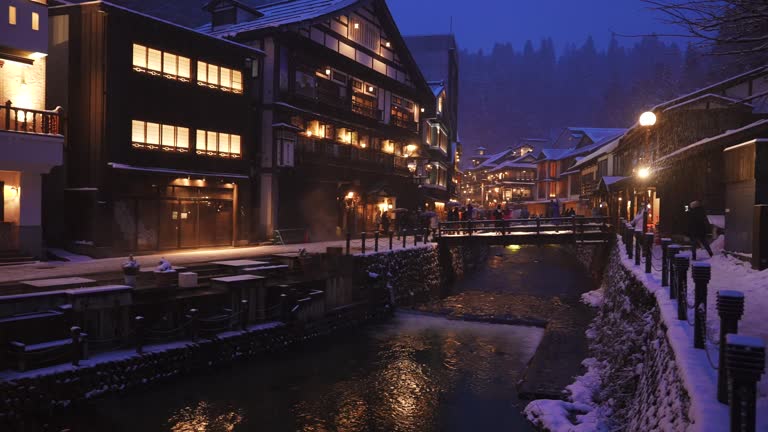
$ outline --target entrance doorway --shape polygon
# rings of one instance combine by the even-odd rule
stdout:
[[[233,208],[231,200],[213,199],[168,199],[170,200],[159,200],[158,249],[188,248],[218,246],[228,246],[232,244],[232,234]]]

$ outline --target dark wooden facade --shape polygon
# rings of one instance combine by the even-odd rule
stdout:
[[[67,108],[68,128],[64,201],[68,210],[58,221],[67,227],[68,234],[62,238],[69,241],[85,240],[117,251],[171,249],[186,247],[235,245],[249,243],[254,215],[250,171],[258,152],[258,69],[262,55],[260,51],[206,35],[107,3],[90,3],[51,8],[52,42],[50,57],[61,68],[49,76],[54,102]],[[141,47],[162,52],[162,70],[137,65],[135,51]],[[210,67],[217,84],[200,82]],[[213,132],[208,137],[209,147],[198,141],[199,131]],[[165,125],[157,128],[162,145],[154,144],[154,124]],[[147,122],[142,133],[133,121]],[[155,62],[151,51],[147,61]]]
[[[423,205],[424,195],[414,180],[415,175],[424,174],[425,118],[434,114],[434,99],[430,89],[410,55],[384,2],[345,2],[335,11],[325,8],[325,15],[287,19],[277,26],[260,26],[258,19],[244,22],[238,29],[210,27],[211,34],[229,37],[242,43],[257,46],[268,53],[264,68],[264,109],[261,140],[264,144],[260,162],[259,203],[259,236],[268,237],[277,229],[304,229],[313,240],[334,237],[341,233],[376,229],[379,212],[397,207],[415,208]],[[292,2],[283,2],[258,8],[268,17],[282,13]],[[216,8],[239,7],[236,2],[219,1]],[[311,10],[313,1],[294,2]]]

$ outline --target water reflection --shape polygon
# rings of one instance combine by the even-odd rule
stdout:
[[[410,432],[488,430],[530,430],[515,405],[515,384],[526,362],[530,359],[543,333],[542,329],[455,321],[412,314],[399,314],[393,321],[339,339],[318,341],[262,362],[250,362],[208,375],[185,378],[138,393],[95,401],[83,407],[64,423],[74,431],[157,431],[190,432],[246,431],[364,432],[373,431]]]
[[[243,419],[242,410],[225,407],[223,411],[219,409],[216,405],[211,405],[205,401],[200,401],[194,406],[184,407],[170,417],[168,423],[172,432],[231,432]]]

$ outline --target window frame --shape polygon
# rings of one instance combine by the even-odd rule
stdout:
[[[148,74],[154,76],[161,76],[165,78],[187,83],[191,81],[191,67],[192,59],[189,57],[140,44],[134,42],[132,45],[132,67],[134,71]],[[154,52],[159,52],[159,60],[157,69],[154,66],[154,62],[150,62],[150,55]],[[175,69],[172,71],[166,70],[171,64]],[[166,56],[174,58],[172,62],[167,61]],[[186,62],[186,70],[182,70],[182,64]]]
[[[162,151],[181,153],[188,153],[190,145],[189,138],[189,128],[183,126],[171,125],[143,120],[139,120],[131,119],[131,143],[133,148],[141,150]],[[172,135],[172,144],[166,143],[166,131],[170,131]],[[156,127],[157,129],[156,139],[150,139],[150,128],[154,129]],[[137,136],[137,129],[140,129],[140,136]],[[187,137],[183,141],[182,137]]]
[[[232,133],[199,129],[197,129],[195,135],[195,151],[197,155],[223,158],[230,159],[241,159],[243,155],[242,139],[241,135]],[[222,151],[223,147],[222,139],[226,138],[226,151]],[[238,151],[232,151],[235,144]],[[215,144],[210,142],[211,139],[215,140]]]

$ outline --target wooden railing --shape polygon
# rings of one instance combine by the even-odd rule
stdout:
[[[303,162],[324,163],[332,161],[339,162],[357,162],[363,165],[380,167],[385,170],[407,170],[407,159],[377,150],[368,148],[361,148],[348,144],[342,144],[326,140],[300,139],[297,146],[297,158],[298,162]]]
[[[592,235],[608,233],[608,217],[582,217],[517,219],[507,220],[478,220],[441,222],[438,226],[438,238],[470,237],[505,237],[514,239],[515,237],[540,240],[548,236],[561,236],[571,234],[576,241],[579,235],[583,239]]]
[[[418,132],[418,124],[411,120],[398,118],[392,115],[390,123],[394,126],[401,128],[406,129],[412,132]]]
[[[352,111],[355,113],[360,114],[367,117],[378,120],[381,118],[381,111],[375,107],[366,105],[361,103],[359,103],[353,100],[352,103]]]
[[[0,105],[0,130],[29,133],[61,135],[61,107],[51,111],[45,110],[35,110],[12,106],[10,100],[3,105]]]

